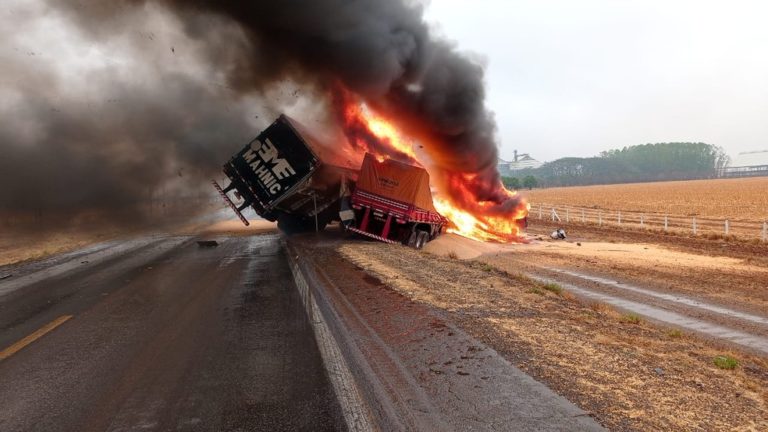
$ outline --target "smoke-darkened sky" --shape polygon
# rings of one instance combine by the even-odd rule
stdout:
[[[732,156],[741,151],[768,149],[768,56],[765,51],[768,44],[768,3],[758,0],[656,0],[634,1],[596,0],[514,0],[433,0],[427,10],[427,19],[463,49],[477,52],[486,60],[488,107],[496,114],[502,158],[511,159],[514,148],[543,161],[565,156],[593,156],[603,150],[648,142],[699,141],[720,145]]]
[[[99,0],[14,0],[4,12],[2,60],[11,65],[4,76],[2,125],[5,154],[0,179],[21,179],[16,188],[0,190],[5,205],[55,207],[119,206],[141,201],[159,187],[166,189],[172,173],[195,180],[221,164],[250,128],[264,123],[255,112],[269,113],[267,120],[304,103],[328,107],[332,94],[345,90],[381,113],[402,130],[418,139],[430,160],[434,182],[456,201],[473,207],[479,202],[505,203],[499,210],[511,207],[496,170],[497,155],[496,124],[485,104],[484,68],[471,57],[457,52],[454,45],[434,35],[424,21],[422,4],[404,0],[294,0],[250,2],[231,0],[117,0],[105,3]],[[468,194],[449,187],[449,183],[462,178],[472,179]],[[294,101],[275,98],[273,94],[292,90]],[[302,112],[297,118],[311,122],[311,113]]]
[[[228,156],[283,111],[310,123],[330,120],[323,95],[336,80],[376,107],[415,120],[425,139],[440,147],[438,163],[445,172],[466,169],[480,173],[477,200],[494,197],[497,180],[493,167],[496,155],[510,159],[514,148],[545,161],[564,156],[590,156],[607,149],[648,142],[701,141],[723,146],[729,154],[768,147],[768,85],[767,28],[762,22],[768,8],[758,1],[711,2],[674,0],[637,2],[591,1],[394,1],[290,0],[274,2],[143,0],[6,0],[0,8],[0,142],[1,205],[23,208],[75,208],[128,206],[169,188],[184,192],[200,185]]]
[[[92,7],[100,2],[29,0],[9,0],[0,6],[0,180],[0,208],[23,211],[76,210],[105,210],[130,216],[151,200],[177,198],[212,191],[207,180],[219,174],[221,165],[281,112],[295,110],[314,115],[317,109],[306,88],[301,94],[295,82],[275,81],[256,93],[235,90],[228,72],[248,46],[244,33],[227,21],[214,17],[179,17],[151,3],[133,7],[126,2],[115,9]]]

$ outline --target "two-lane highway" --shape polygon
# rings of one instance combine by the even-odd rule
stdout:
[[[14,275],[0,282],[0,431],[265,430],[342,430],[341,414],[326,378],[314,339],[297,296],[277,235],[220,238],[218,248],[199,248],[193,239],[184,237],[148,238],[125,243],[105,245],[33,266],[0,269]]]

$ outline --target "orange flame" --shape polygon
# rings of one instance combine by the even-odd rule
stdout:
[[[452,223],[447,231],[479,241],[514,242],[521,240],[521,222],[528,214],[529,206],[516,193],[498,185],[508,202],[514,204],[514,208],[509,208],[502,203],[487,201],[478,202],[471,190],[477,175],[473,173],[460,173],[450,177],[445,191],[433,191],[433,198],[436,209]],[[372,111],[369,107],[346,100],[343,112],[344,124],[353,145],[375,155],[381,161],[388,158],[403,159],[407,162],[423,166],[430,172],[429,164],[421,164],[414,148],[414,140],[407,137],[390,121]],[[369,140],[370,135],[376,138],[373,143]],[[432,179],[436,177],[430,171]]]
[[[525,218],[530,207],[527,203],[520,209],[510,216],[474,215],[455,206],[441,198],[434,198],[436,210],[451,221],[452,226],[448,228],[448,232],[481,241],[488,241],[505,243],[519,241],[521,232],[520,220]]]
[[[345,107],[344,118],[345,124],[348,128],[355,125],[363,125],[367,131],[376,138],[378,143],[390,148],[376,149],[362,137],[356,137],[354,144],[375,155],[380,162],[393,156],[389,153],[399,154],[405,157],[411,163],[415,162],[418,163],[412,140],[401,134],[395,126],[382,117],[378,116],[365,105],[358,105],[350,104]]]

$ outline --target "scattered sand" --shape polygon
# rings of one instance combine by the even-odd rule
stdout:
[[[426,244],[424,250],[429,253],[441,256],[449,256],[455,253],[455,258],[462,259],[472,259],[484,254],[494,253],[503,249],[504,245],[493,243],[482,242],[474,240],[454,234],[449,233],[442,235]]]
[[[250,226],[246,226],[238,219],[232,220],[224,220],[206,224],[189,227],[179,230],[180,233],[205,236],[212,235],[220,235],[224,234],[231,235],[242,235],[244,236],[258,234],[277,230],[277,224],[263,219],[249,219]]]
[[[580,242],[559,241],[538,241],[528,245],[504,245],[504,251],[541,252],[567,256],[574,258],[591,258],[610,261],[621,264],[635,264],[641,260],[645,266],[653,267],[658,265],[667,266],[683,267],[691,269],[696,268],[725,269],[740,271],[757,271],[768,272],[768,269],[746,263],[741,259],[719,256],[709,256],[673,250],[659,245],[636,243]]]

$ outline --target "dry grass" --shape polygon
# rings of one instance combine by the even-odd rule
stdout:
[[[621,210],[654,213],[668,213],[674,215],[698,215],[715,218],[732,218],[762,220],[768,216],[768,177],[724,179],[609,185],[539,189],[525,192],[531,202],[611,210]]]
[[[508,273],[504,268],[422,254],[403,248],[394,253],[389,245],[358,243],[339,246],[340,255],[410,299],[445,311],[466,330],[501,353],[512,362],[592,413],[612,430],[764,430],[768,425],[768,361],[743,353],[726,353],[740,362],[736,369],[723,369],[714,363],[714,358],[725,355],[721,348],[693,337],[654,326],[642,320],[628,319],[610,307],[599,303],[582,303],[569,296],[550,295],[540,283]]]
[[[111,240],[127,234],[114,229],[104,229],[100,230],[70,230],[42,235],[36,235],[32,233],[5,233],[0,236],[0,266],[24,261],[40,259],[54,254],[66,252],[104,241]]]

